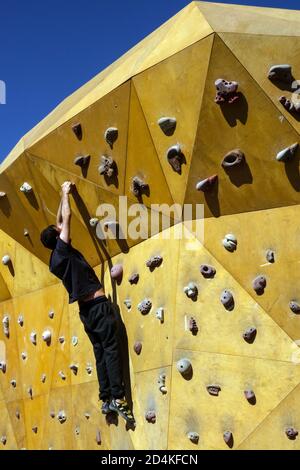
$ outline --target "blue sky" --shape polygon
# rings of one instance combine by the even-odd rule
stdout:
[[[189,0],[111,0],[53,0],[49,3],[38,0],[10,0],[1,2],[0,11],[0,80],[5,81],[7,93],[7,105],[0,105],[0,161],[4,158],[21,137],[53,109],[58,103],[104,68],[189,3]],[[296,0],[227,0],[222,3],[238,3],[248,5],[267,6],[297,9]]]

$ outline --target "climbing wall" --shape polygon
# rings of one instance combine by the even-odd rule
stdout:
[[[193,2],[63,102],[20,141],[0,166],[0,371],[0,449],[94,449],[98,450],[115,449],[300,449],[300,349],[299,230],[297,222],[300,203],[299,142],[300,102],[300,12],[295,11],[200,2]],[[54,222],[60,198],[60,186],[67,179],[76,184],[77,191],[72,194],[72,244],[83,253],[97,273],[116,309],[127,399],[132,404],[137,427],[129,427],[117,416],[104,417],[100,412],[94,354],[80,320],[77,303],[70,305],[64,287],[48,271],[49,252],[39,243],[40,231]],[[193,209],[183,221],[184,203]],[[101,237],[117,228],[119,237]],[[122,238],[124,226],[136,230]],[[116,267],[121,268],[121,276],[115,276]],[[196,221],[202,230],[193,231]]]

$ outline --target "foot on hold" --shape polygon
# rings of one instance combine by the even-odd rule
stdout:
[[[125,399],[112,399],[109,406],[109,409],[117,413],[122,417],[129,423],[134,423],[135,421],[132,412],[129,407]]]
[[[110,401],[108,398],[107,400],[103,400],[101,407],[101,410],[102,414],[106,415],[110,413],[111,412],[110,407]]]

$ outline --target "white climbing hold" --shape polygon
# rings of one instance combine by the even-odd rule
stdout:
[[[65,381],[66,377],[63,371],[59,371],[58,375],[60,376],[63,381],[64,379]]]
[[[5,315],[2,321],[3,325],[3,330],[4,334],[8,339],[9,335],[9,318],[6,314],[6,317]]]
[[[30,335],[30,340],[33,345],[36,345],[37,343],[37,334],[36,332],[32,332]]]
[[[10,256],[8,255],[4,255],[2,258],[2,264],[6,266],[10,264],[11,260]]]
[[[21,192],[26,193],[30,193],[32,190],[32,188],[30,184],[26,182],[25,182],[21,185],[20,190]]]
[[[19,315],[18,320],[18,324],[22,327],[24,324],[24,319],[22,315]]]
[[[86,412],[84,415],[87,420],[90,418],[90,413]]]
[[[71,368],[69,369],[73,371],[74,375],[77,375],[78,370],[78,366],[76,364],[72,364],[68,367]]]
[[[60,410],[58,414],[57,413],[57,418],[60,423],[63,424],[67,419],[67,418],[66,414],[64,410]]]
[[[163,307],[159,307],[156,312],[156,317],[162,324],[164,321],[164,309]]]
[[[237,247],[237,239],[235,235],[233,234],[226,234],[222,242],[224,248],[231,252],[235,251]]]
[[[51,319],[53,319],[55,314],[54,310],[50,310],[48,314],[48,317]]]
[[[276,159],[277,161],[281,161],[285,162],[291,160],[295,154],[300,144],[296,143],[282,150],[277,154]]]
[[[26,360],[27,356],[27,353],[26,352],[22,352],[21,355],[22,359],[25,360]]]
[[[132,306],[132,303],[130,299],[125,299],[124,302],[125,305],[128,310],[130,310]]]
[[[46,330],[42,333],[42,337],[43,341],[47,342],[45,343],[50,343],[51,339],[51,332],[50,330]]]
[[[72,344],[74,347],[77,346],[78,342],[78,337],[77,336],[73,336],[72,339]]]
[[[0,192],[0,198],[4,198],[6,195],[6,193],[1,191]]]
[[[25,228],[23,232],[24,236],[27,237],[29,236],[29,232],[28,229]]]
[[[17,383],[15,379],[13,379],[10,381],[10,385],[11,384],[13,388],[16,388]]]
[[[6,363],[5,361],[1,361],[0,364],[0,371],[1,369],[4,374],[6,371]]]
[[[91,364],[89,363],[87,363],[86,370],[86,372],[90,375],[91,374],[93,369]]]
[[[44,383],[45,383],[46,379],[46,374],[42,374],[41,378],[41,382]]]
[[[98,225],[99,221],[99,219],[97,218],[91,218],[89,222],[90,226],[92,227],[96,227]]]
[[[6,445],[7,439],[8,438],[4,435],[2,436],[1,436],[0,440],[3,445]]]
[[[197,297],[198,293],[198,289],[197,285],[193,282],[191,282],[186,286],[185,286],[183,290],[187,297],[193,299]]]
[[[65,340],[64,336],[60,336],[59,339],[59,343],[62,344],[66,341]]]
[[[167,393],[166,382],[166,374],[164,373],[160,375],[158,381],[159,386],[159,390],[162,394],[166,394]]]

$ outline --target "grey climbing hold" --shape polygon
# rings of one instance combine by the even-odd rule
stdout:
[[[209,384],[206,388],[209,394],[213,396],[218,396],[220,391],[221,391],[221,387],[218,385],[211,384],[210,386]]]
[[[287,428],[286,428],[285,432],[287,437],[291,440],[295,440],[298,435],[298,431],[293,427],[289,427]]]
[[[6,373],[6,363],[5,361],[1,361],[0,364],[0,370],[4,373]]]
[[[9,316],[8,315],[4,316],[4,317],[2,321],[3,327],[3,332],[6,337],[9,338],[10,334],[9,325]]]
[[[252,285],[255,292],[259,295],[263,294],[267,284],[267,281],[265,277],[266,276],[260,275],[253,280]]]
[[[122,280],[123,274],[123,267],[121,264],[117,264],[112,267],[110,272],[111,276],[112,279],[118,281],[116,282],[120,282]]]
[[[48,317],[51,319],[53,319],[55,314],[54,310],[50,310],[48,314]]]
[[[246,329],[244,333],[243,332],[243,337],[246,342],[251,344],[252,343],[254,342],[257,332],[256,328],[255,327],[251,327],[247,329]]]
[[[196,318],[190,317],[188,321],[188,328],[191,333],[195,336],[196,336],[198,332],[198,328],[197,323],[195,319]]]
[[[99,174],[104,176],[111,177],[114,175],[116,169],[116,165],[114,161],[111,157],[106,156],[102,156],[100,165],[98,168]]]
[[[13,379],[10,381],[10,385],[11,384],[13,388],[16,388],[17,383],[15,379]]]
[[[266,260],[270,263],[274,263],[275,261],[275,252],[273,250],[269,249],[268,251],[267,249],[266,256]]]
[[[46,330],[42,333],[42,337],[43,341],[47,343],[48,346],[50,344],[52,335],[50,330],[46,329],[48,330]]]
[[[64,336],[60,336],[59,339],[59,343],[62,344],[66,341],[65,340]]]
[[[10,264],[11,263],[11,259],[9,255],[4,255],[2,258],[2,264],[6,266]]]
[[[291,311],[295,314],[300,314],[300,304],[298,302],[294,301],[290,301],[289,303],[289,307]]]
[[[59,375],[62,380],[65,380],[66,378],[66,377],[63,371],[59,371],[58,375]]]
[[[109,127],[105,132],[104,137],[106,141],[109,145],[112,148],[114,144],[118,137],[118,129],[115,127]]]
[[[98,225],[99,221],[99,219],[95,217],[93,219],[92,217],[89,221],[90,226],[92,227],[96,227]]]
[[[249,403],[253,405],[256,404],[256,397],[254,391],[252,389],[248,389],[244,391],[244,395],[246,399]]]
[[[292,68],[292,66],[288,64],[281,64],[277,65],[273,65],[269,70],[268,74],[268,78],[271,80],[276,80],[289,84],[293,81]]]
[[[77,375],[78,371],[78,366],[75,364],[71,364],[69,367],[71,371],[75,374],[73,375]]]
[[[171,166],[173,170],[179,174],[181,173],[181,167],[184,161],[184,157],[179,144],[178,144],[171,146],[167,151],[167,160],[168,162]]]
[[[146,412],[145,417],[146,421],[149,423],[150,423],[154,424],[156,421],[156,414],[154,410],[150,410]]]
[[[157,319],[162,323],[164,322],[164,309],[163,307],[159,307],[156,311],[156,315],[155,313]]]
[[[82,140],[82,127],[80,123],[77,123],[72,126],[72,130],[77,138],[78,140]]]
[[[88,166],[90,162],[90,155],[84,155],[86,156],[81,155],[76,157],[75,157],[74,161],[73,161],[75,165],[80,166],[78,167],[84,168],[88,167]]]
[[[204,264],[203,263],[200,267],[200,273],[204,276],[202,277],[208,278],[212,278],[214,277],[216,273],[216,269],[212,266]]]
[[[201,181],[199,181],[196,185],[196,190],[200,191],[207,192],[211,190],[218,179],[218,175],[213,175]]]
[[[22,315],[19,315],[18,319],[17,323],[18,321],[19,326],[21,326],[21,328],[24,324],[24,319]]]
[[[140,354],[142,350],[142,343],[138,341],[136,343],[135,341],[134,347],[134,349],[133,347],[135,353],[138,355],[140,355]]]
[[[26,352],[22,352],[21,355],[22,359],[25,360],[26,360],[27,356],[27,353]]]
[[[215,81],[216,93],[215,99],[215,103],[220,104],[218,105],[225,103],[225,102],[231,104],[238,100],[239,99],[239,95],[237,94],[238,86],[238,82],[234,81],[228,81],[224,79],[220,78]]]
[[[190,431],[187,435],[189,440],[193,443],[196,444],[198,444],[199,440],[199,434],[197,432]]]
[[[237,240],[236,235],[228,233],[230,234],[226,234],[222,242],[223,245],[225,249],[231,252],[235,251],[237,248]]]
[[[131,190],[134,195],[134,196],[139,197],[143,195],[145,193],[149,191],[149,185],[142,180],[142,179],[137,176],[135,176],[132,180]]]
[[[46,375],[44,372],[41,377],[41,382],[44,383],[46,382]]]
[[[29,183],[25,182],[21,185],[20,190],[20,191],[27,194],[31,192],[32,192],[32,187]]]
[[[170,136],[174,134],[176,127],[177,122],[175,117],[160,117],[162,118],[158,119],[157,123],[160,127],[162,131],[163,131],[165,135]]]
[[[193,300],[197,298],[198,293],[198,289],[197,285],[193,282],[191,282],[186,286],[185,286],[183,290],[187,297],[193,299]]]
[[[66,414],[64,410],[60,410],[57,415],[58,422],[59,421],[62,425],[67,419],[67,418]]]
[[[128,310],[130,310],[132,306],[131,300],[129,299],[125,299],[124,302],[125,305]]]
[[[73,346],[73,347],[77,346],[78,342],[78,338],[77,336],[73,336],[71,342]]]
[[[87,362],[86,371],[88,374],[89,375],[92,373],[93,369],[92,365],[90,364],[92,363],[88,363]]]
[[[163,260],[163,258],[159,255],[154,255],[156,256],[152,256],[148,261],[147,259],[146,265],[151,271],[158,267],[162,264]]]
[[[28,229],[24,228],[23,234],[25,237],[29,237],[29,233]]]
[[[228,290],[224,290],[221,294],[220,299],[221,302],[225,308],[225,309],[229,311],[233,310],[234,306],[234,298],[232,293]]]
[[[1,436],[0,440],[3,445],[5,446],[7,442],[7,438],[4,434],[3,436]]]
[[[150,311],[152,307],[152,304],[151,300],[146,298],[138,304],[138,307],[137,307],[141,314],[142,313],[144,315],[148,314]]]
[[[38,431],[38,426],[34,426],[33,425],[32,430],[36,435]]]
[[[234,443],[233,436],[233,435],[231,431],[225,431],[223,434],[223,438],[225,443],[226,443],[229,448],[233,447],[233,441]]]
[[[192,367],[192,365],[189,359],[185,358],[181,358],[177,363],[177,370],[182,374],[186,374],[191,371]]]
[[[298,143],[294,143],[294,144],[282,150],[277,154],[276,159],[277,161],[281,161],[285,162],[291,160],[294,156],[296,153],[299,146],[299,144]]]
[[[136,284],[138,283],[139,279],[139,274],[137,273],[133,273],[129,278],[128,280],[131,285]]]
[[[101,439],[101,433],[99,429],[96,431],[96,441],[97,445],[101,445],[102,440]]]
[[[167,393],[166,382],[166,374],[164,373],[160,374],[158,381],[159,389],[159,390],[162,394],[166,394]]]
[[[240,165],[245,159],[244,153],[239,149],[234,149],[227,153],[224,157],[221,164],[223,168],[228,169]]]
[[[36,345],[37,343],[37,334],[36,332],[32,332],[30,335],[30,340],[33,345]]]

